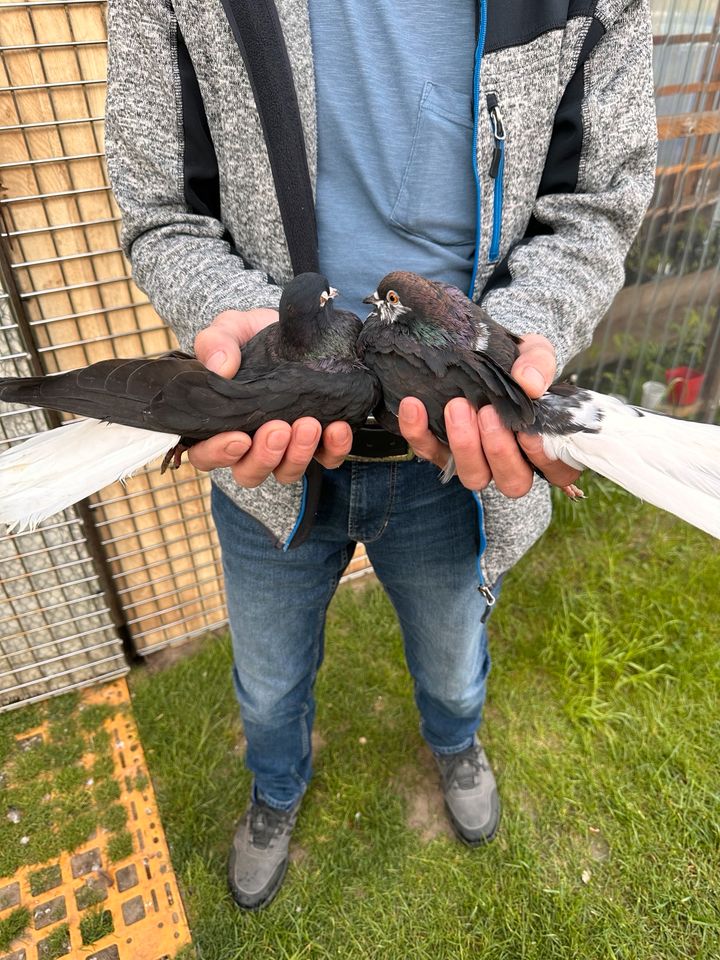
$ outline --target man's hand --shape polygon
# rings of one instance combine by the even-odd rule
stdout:
[[[460,481],[471,490],[483,490],[492,479],[502,493],[511,498],[523,497],[532,487],[533,472],[523,457],[518,444],[552,484],[563,487],[573,484],[580,473],[560,461],[550,459],[545,455],[540,437],[513,433],[503,426],[498,415],[491,406],[485,406],[476,412],[467,400],[460,398],[452,399],[445,408],[445,418],[449,447],[442,443],[429,432],[427,413],[422,402],[412,397],[406,397],[400,403],[399,422],[401,431],[417,455],[443,467],[452,451]],[[549,340],[539,334],[525,336],[519,348],[519,355],[511,370],[512,376],[533,399],[540,397],[553,381],[557,368],[554,348]]]
[[[332,423],[323,430],[316,419],[305,416],[291,425],[281,420],[268,422],[258,429],[252,439],[243,432],[225,432],[192,446],[188,455],[191,463],[200,470],[209,470],[219,467],[231,467],[235,482],[244,487],[256,487],[272,473],[280,483],[290,483],[300,479],[313,456],[326,467],[335,468],[341,464],[352,444],[352,433],[348,424],[340,421]],[[197,358],[210,370],[229,379],[236,374],[241,364],[241,347],[255,334],[278,319],[278,311],[264,308],[248,311],[228,310],[218,315],[211,325],[197,335],[194,346]]]

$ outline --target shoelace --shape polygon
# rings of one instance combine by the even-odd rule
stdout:
[[[289,812],[278,810],[262,804],[253,804],[250,813],[249,831],[252,845],[260,849],[267,849],[276,837],[282,834],[290,818]]]
[[[455,782],[461,791],[475,787],[479,773],[487,769],[487,764],[483,762],[480,750],[474,747],[456,755],[452,755],[443,762],[443,770],[445,782],[449,785]]]

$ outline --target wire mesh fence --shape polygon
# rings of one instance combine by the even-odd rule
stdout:
[[[0,0],[0,371],[10,375],[59,372],[110,357],[158,354],[174,346],[173,336],[133,282],[119,245],[119,213],[110,191],[103,155],[106,48],[105,3],[97,0]],[[208,480],[187,466],[173,477],[145,470],[125,487],[118,484],[29,533],[0,537],[0,708],[124,671],[123,641],[144,654],[225,623],[219,548],[207,507]],[[656,196],[628,262],[627,284],[599,329],[593,345],[572,367],[581,382],[638,401],[648,400],[687,416],[713,418],[720,402],[719,252],[720,248],[720,5],[717,0],[654,0],[655,62],[661,144]],[[42,411],[0,410],[0,448],[58,422]],[[367,557],[359,550],[348,573],[353,577],[368,569]]]
[[[36,700],[71,688],[122,674],[127,670],[121,642],[86,539],[83,521],[78,511],[73,508],[35,532],[0,537],[0,707]],[[17,323],[13,322],[8,295],[0,292],[0,349],[14,375],[33,375],[31,359],[25,348]],[[0,413],[0,441],[8,441],[33,434],[48,428],[48,418],[43,411],[21,408]]]
[[[626,264],[626,285],[596,333],[592,348],[572,364],[580,383],[682,416],[709,421],[716,417],[720,401],[720,6],[716,0],[692,0],[688,2],[654,2],[653,7],[655,41],[654,54],[659,142],[657,179],[653,201]]]

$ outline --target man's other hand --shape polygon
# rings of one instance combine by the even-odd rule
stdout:
[[[429,432],[427,413],[421,401],[408,396],[400,403],[399,422],[401,431],[418,456],[443,468],[452,452],[460,481],[471,490],[483,490],[493,479],[500,491],[508,497],[516,498],[524,496],[532,486],[533,472],[521,453],[520,447],[551,483],[561,487],[574,483],[580,473],[558,460],[550,460],[544,453],[540,438],[521,433],[516,436],[502,424],[496,411],[488,405],[476,412],[467,400],[456,397],[445,406],[445,420],[449,447],[442,443]],[[531,398],[539,398],[553,381],[557,368],[555,351],[550,341],[540,335],[532,334],[523,338],[511,374]]]
[[[220,467],[231,467],[235,482],[244,487],[258,487],[272,472],[280,483],[290,483],[300,479],[313,456],[327,468],[339,467],[352,445],[352,433],[348,423],[332,422],[323,431],[317,419],[305,416],[291,425],[279,420],[268,422],[258,429],[253,438],[242,432],[225,432],[193,445],[188,454],[190,462],[197,468],[205,471]],[[229,310],[219,314],[211,324],[197,335],[194,345],[196,356],[207,368],[229,379],[236,374],[241,365],[242,346],[258,332],[279,319],[276,310],[262,308],[248,311]]]

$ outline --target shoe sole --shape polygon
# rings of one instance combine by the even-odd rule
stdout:
[[[467,846],[473,848],[487,845],[495,839],[499,828],[501,815],[501,804],[498,796],[497,801],[496,815],[492,830],[488,833],[478,838],[473,839],[468,837],[463,833],[458,821],[455,818],[447,802],[445,802],[445,808],[450,822],[454,832],[459,839]]]
[[[282,885],[288,870],[289,860],[288,856],[283,863],[277,876],[265,894],[258,900],[252,900],[242,895],[235,887],[230,876],[228,878],[228,886],[234,901],[239,908],[248,911],[256,911],[268,906],[278,893]]]

